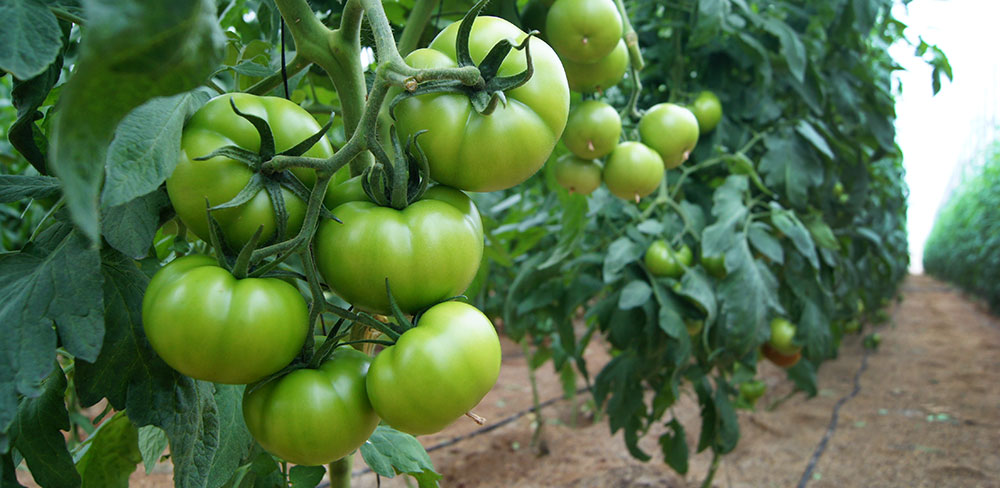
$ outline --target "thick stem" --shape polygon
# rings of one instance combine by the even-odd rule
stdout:
[[[256,83],[247,90],[247,93],[258,95],[264,95],[280,85],[283,80],[282,70],[279,70]],[[305,69],[312,63],[304,57],[296,54],[289,63],[285,66],[285,72],[287,76],[291,77]]]
[[[351,454],[329,464],[329,470],[330,488],[350,488],[351,484],[351,470],[353,462],[353,454]]]
[[[542,453],[544,450],[542,435],[543,433],[544,419],[541,412],[540,399],[535,370],[529,366],[528,371],[529,380],[532,391],[533,410],[535,415],[536,427],[533,433],[531,441],[531,447],[538,453]],[[526,358],[530,361],[531,353],[527,337],[527,335],[521,342],[522,349]]]
[[[417,0],[406,22],[398,44],[398,51],[400,55],[404,57],[416,48],[429,21],[441,0]]]

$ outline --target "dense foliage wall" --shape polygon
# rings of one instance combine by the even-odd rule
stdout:
[[[925,245],[923,264],[926,272],[958,285],[965,290],[986,300],[994,312],[1000,312],[1000,283],[997,279],[1000,274],[1000,144],[994,143],[987,149],[983,166],[967,175],[965,179],[939,211],[932,230]]]

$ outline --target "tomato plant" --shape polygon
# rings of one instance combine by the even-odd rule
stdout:
[[[166,363],[183,374],[202,380],[232,384],[250,383],[276,372],[291,362],[303,345],[308,329],[308,315],[305,301],[294,287],[277,278],[251,278],[238,280],[228,271],[218,266],[216,260],[208,256],[192,255],[175,260],[160,270],[150,281],[142,302],[142,323],[147,338],[155,351]]]
[[[722,116],[722,108],[720,100],[713,92],[705,90],[699,93],[689,108],[697,120],[700,133],[705,134],[712,131],[718,124]]]
[[[686,245],[675,251],[670,246],[665,240],[660,239],[653,242],[647,249],[645,254],[644,261],[647,267],[653,275],[675,278],[679,277],[684,274],[685,270],[691,263],[691,253],[690,248]]]
[[[622,39],[622,22],[615,4],[613,0],[557,0],[552,4],[546,17],[545,32],[547,38],[561,58],[580,63],[592,63],[608,55]]]
[[[553,170],[556,181],[570,192],[584,195],[588,195],[600,186],[602,179],[602,169],[599,163],[592,159],[584,159],[571,154],[566,154],[553,162]]]
[[[675,168],[687,160],[691,152],[696,146],[699,136],[698,120],[690,110],[675,104],[667,103],[656,105],[650,108],[639,122],[639,129],[643,142],[653,148],[660,154],[667,169]]]
[[[248,391],[243,399],[243,416],[250,432],[264,448],[285,460],[304,465],[319,465],[329,463],[348,455],[363,444],[374,431],[379,421],[368,399],[365,383],[371,360],[366,354],[348,347],[338,347],[328,360],[316,369],[300,369]]]
[[[404,332],[396,343],[380,352],[373,362],[367,377],[368,395],[375,410],[386,423],[400,430],[416,435],[438,432],[477,405],[496,382],[499,374],[501,354],[499,341],[493,325],[485,315],[474,307],[465,303],[452,301],[435,305],[421,315],[415,327]]]

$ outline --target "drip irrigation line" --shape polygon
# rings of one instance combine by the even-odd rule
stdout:
[[[830,422],[826,432],[816,448],[796,488],[805,488],[811,479],[814,470],[820,458],[825,451],[837,427],[839,418],[839,412],[841,408],[848,401],[854,398],[861,390],[860,380],[862,375],[867,368],[868,364],[868,359],[872,349],[865,349],[861,364],[857,372],[854,377],[854,383],[852,391],[840,399],[834,406]]]

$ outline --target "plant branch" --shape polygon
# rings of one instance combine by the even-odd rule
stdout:
[[[416,48],[424,31],[440,1],[441,0],[416,0],[415,4],[408,17],[398,43],[398,51],[400,55],[404,57]]]
[[[247,93],[258,95],[264,95],[280,85],[283,79],[282,70],[279,69],[274,73],[264,78],[247,89]],[[285,67],[286,76],[294,76],[311,65],[311,62],[297,53]]]

